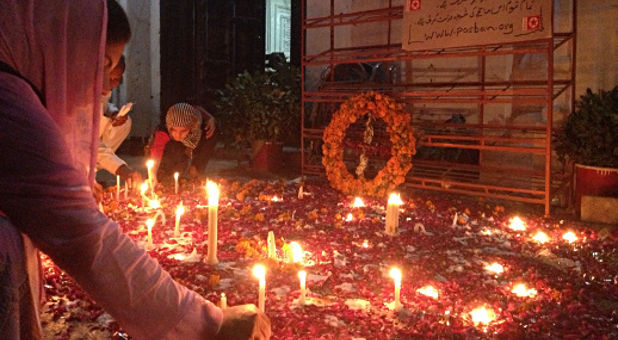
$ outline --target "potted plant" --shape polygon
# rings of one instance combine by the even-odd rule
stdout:
[[[217,109],[217,117],[224,135],[224,140],[228,147],[233,146],[242,148],[250,146],[252,151],[251,156],[253,167],[259,170],[272,170],[280,166],[283,142],[292,137],[298,138],[300,129],[300,75],[299,70],[282,60],[263,72],[244,72],[239,74],[226,85],[224,89],[218,92],[218,98],[215,104]]]
[[[563,126],[554,133],[554,143],[557,154],[562,161],[567,160],[575,162],[575,203],[578,214],[582,196],[607,196],[618,197],[618,86],[611,90],[595,93],[589,89],[575,102],[575,110],[567,116]]]

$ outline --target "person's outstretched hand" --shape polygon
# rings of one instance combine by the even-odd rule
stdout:
[[[235,306],[223,309],[223,319],[221,327],[216,338],[218,340],[244,340],[248,339],[255,340],[268,340],[271,336],[271,325],[270,320],[267,315],[262,312],[253,304]]]

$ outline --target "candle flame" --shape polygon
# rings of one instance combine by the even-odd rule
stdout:
[[[469,313],[472,321],[475,325],[484,324],[482,325],[487,325],[496,319],[496,317],[495,313],[493,309],[488,309],[484,306],[482,306],[474,309]]]
[[[522,231],[526,230],[526,226],[524,222],[518,217],[516,216],[510,220],[510,223],[509,228],[515,231]]]
[[[367,248],[369,247],[369,243],[367,239],[366,238],[363,242],[362,246],[364,247],[362,248]]]
[[[403,203],[403,201],[402,201],[399,193],[391,193],[388,200],[388,204],[397,205],[402,205]]]
[[[179,173],[177,172],[175,172],[173,176],[175,180],[178,180],[179,176]]]
[[[537,290],[533,288],[528,289],[525,284],[521,283],[516,285],[515,285],[511,292],[515,294],[520,297],[533,297],[537,294]]]
[[[145,182],[140,185],[140,189],[141,195],[145,195],[145,194],[148,189],[148,184]]]
[[[271,199],[271,201],[276,202],[284,201],[283,200],[283,199],[278,197],[277,195],[273,196]]]
[[[562,238],[569,242],[570,243],[572,243],[578,240],[577,236],[571,231],[564,233]]]
[[[149,171],[154,165],[154,160],[150,159],[146,162],[146,165]]]
[[[365,205],[363,201],[360,197],[355,197],[352,207],[355,208],[365,207]]]
[[[490,272],[492,272],[496,274],[500,274],[504,271],[504,267],[498,263],[495,262],[490,265],[485,266],[485,269]]]
[[[159,200],[150,200],[149,202],[149,206],[154,209],[158,209],[161,208],[161,204],[160,204]]]
[[[402,278],[401,270],[397,268],[392,268],[390,271],[390,276],[394,279],[395,283],[396,286],[401,284],[401,276]]]
[[[437,299],[438,297],[438,292],[433,286],[430,285],[417,289],[417,292],[423,295]]]
[[[302,263],[303,257],[303,251],[300,245],[296,242],[292,242],[291,241],[290,246],[292,253],[292,262],[295,263]]]
[[[260,264],[256,264],[253,269],[253,275],[260,281],[260,285],[261,285],[265,283],[265,273],[266,271],[264,266]]]
[[[149,231],[151,231],[153,227],[155,222],[154,221],[153,219],[147,219],[146,224],[147,227]]]
[[[353,215],[352,213],[348,213],[345,219],[346,222],[352,221],[354,218],[353,219]]]
[[[179,216],[180,216],[185,213],[185,209],[182,203],[182,201],[178,206],[176,210],[176,215]]]
[[[534,240],[539,243],[543,244],[548,242],[549,240],[549,238],[545,232],[539,231],[533,236],[533,240]]]
[[[218,206],[219,196],[219,189],[217,184],[216,183],[209,180],[206,185],[206,190],[207,190],[209,206]]]

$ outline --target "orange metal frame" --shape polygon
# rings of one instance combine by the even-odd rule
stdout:
[[[444,191],[540,204],[544,205],[546,215],[550,213],[552,191],[560,187],[567,190],[565,195],[569,198],[567,177],[562,169],[552,169],[552,157],[551,138],[553,126],[553,103],[560,95],[567,94],[572,109],[575,92],[575,65],[576,0],[571,1],[570,21],[571,31],[554,33],[552,38],[518,43],[485,45],[481,46],[416,52],[403,51],[400,43],[392,43],[390,35],[394,20],[403,19],[403,6],[394,6],[391,0],[388,7],[349,13],[335,13],[335,0],[330,0],[330,15],[313,18],[306,18],[307,0],[302,0],[302,114],[301,127],[302,169],[304,175],[324,176],[324,167],[306,154],[310,152],[309,143],[320,143],[323,129],[305,125],[308,106],[323,103],[339,103],[356,94],[370,90],[388,93],[406,104],[477,104],[479,122],[460,125],[438,122],[422,123],[414,120],[415,110],[410,112],[417,127],[461,128],[476,131],[476,135],[464,134],[424,134],[419,142],[424,146],[479,150],[479,164],[464,164],[445,161],[413,160],[414,166],[407,178],[406,184],[411,187]],[[479,81],[453,82],[339,84],[335,83],[334,72],[330,72],[331,86],[308,90],[305,83],[307,67],[327,67],[332,71],[336,65],[376,62],[388,62],[392,63],[428,59],[452,59],[455,64],[458,58],[478,58]],[[512,55],[541,54],[546,56],[546,80],[490,81],[486,79],[487,57]],[[492,124],[484,122],[485,106],[489,104],[507,105],[514,103],[543,105],[546,110],[546,124]],[[388,25],[385,45],[335,48],[335,26],[360,26],[368,23]],[[487,150],[516,154],[535,154],[544,157],[544,171],[520,169],[507,166],[484,166],[482,152]],[[307,33],[313,29],[328,29],[330,42],[327,50],[311,55],[306,54]],[[566,79],[554,79],[554,52],[565,44],[569,50],[569,71]],[[490,131],[509,131],[508,135],[534,133],[533,137],[497,137],[486,134]],[[509,184],[495,184],[501,182],[499,176],[492,179],[495,174],[509,174]]]

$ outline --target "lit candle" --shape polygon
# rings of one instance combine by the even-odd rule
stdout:
[[[258,303],[258,307],[263,313],[265,310],[265,267],[259,264],[254,266],[253,271],[254,276],[259,279],[259,292]]]
[[[510,220],[510,223],[509,228],[515,231],[522,231],[526,230],[526,226],[524,222],[518,217],[516,216]]]
[[[514,286],[511,292],[515,294],[519,297],[533,297],[537,294],[537,290],[533,288],[528,289],[525,284],[521,283]]]
[[[147,250],[149,250],[153,249],[153,242],[152,233],[152,229],[154,225],[154,220],[152,219],[148,219],[146,222],[147,227],[148,231],[147,240]]]
[[[146,203],[146,192],[148,188],[148,184],[145,182],[143,182],[140,186],[140,191],[142,199],[142,207],[145,207]]]
[[[124,185],[125,188],[124,193],[124,199],[126,200],[128,199],[128,195],[129,189],[128,182],[129,181],[125,180]]]
[[[577,236],[571,231],[570,231],[563,234],[563,239],[564,239],[570,243],[572,243],[578,240]]]
[[[184,215],[185,209],[181,201],[176,210],[175,228],[174,231],[174,237],[179,237],[180,235],[180,220],[183,213]]]
[[[306,278],[307,274],[305,270],[300,270],[298,274],[300,282],[300,289],[299,304],[305,304],[306,292]]]
[[[292,257],[291,262],[294,263],[302,263],[303,259],[303,251],[300,245],[296,242],[291,242],[290,245],[291,253]]]
[[[500,274],[504,271],[504,267],[500,264],[495,262],[490,265],[485,266],[485,268],[486,270],[495,274]]]
[[[173,176],[174,176],[175,185],[174,188],[175,191],[174,191],[177,196],[178,193],[179,185],[178,181],[179,177],[179,173],[177,172],[175,172]]]
[[[103,213],[105,214],[104,208],[102,202],[99,202],[99,210]]]
[[[223,309],[227,308],[227,299],[225,293],[221,293],[220,303],[220,307]]]
[[[272,259],[276,259],[276,248],[274,232],[273,231],[269,231],[267,239],[268,258]]]
[[[486,325],[490,324],[496,317],[495,313],[493,309],[488,309],[484,306],[476,308],[469,313],[472,321],[476,326],[481,324]]]
[[[151,195],[154,199],[154,183],[155,185],[154,177],[152,169],[154,165],[154,160],[150,159],[151,160],[148,160],[146,164],[147,166],[147,170],[149,185],[151,189]]]
[[[354,218],[352,213],[348,213],[345,219],[346,223],[347,222],[353,221]]]
[[[399,220],[399,207],[403,203],[399,194],[391,193],[390,198],[389,196],[386,212],[386,223],[385,232],[387,235],[394,236],[397,231]]]
[[[116,179],[116,200],[119,201],[120,199],[120,178],[117,174]]]
[[[549,238],[546,233],[542,232],[543,231],[539,231],[533,236],[533,240],[539,243],[543,244],[548,242],[549,240]]]
[[[156,209],[162,208],[159,200],[153,199],[154,200],[149,200],[149,204],[148,204],[151,208]]]
[[[360,197],[355,197],[352,207],[355,208],[365,207],[365,205],[363,201]]]
[[[402,305],[400,301],[401,279],[401,271],[397,268],[392,268],[390,272],[390,276],[394,279],[395,294],[394,309],[397,310],[402,309]]]
[[[208,254],[207,263],[213,265],[218,263],[217,254],[217,222],[218,224],[217,216],[218,212],[219,190],[217,184],[213,182],[208,181],[206,186],[208,194],[209,209],[208,216]]]
[[[438,292],[433,286],[430,285],[417,289],[417,292],[423,295],[437,299],[438,297]]]

